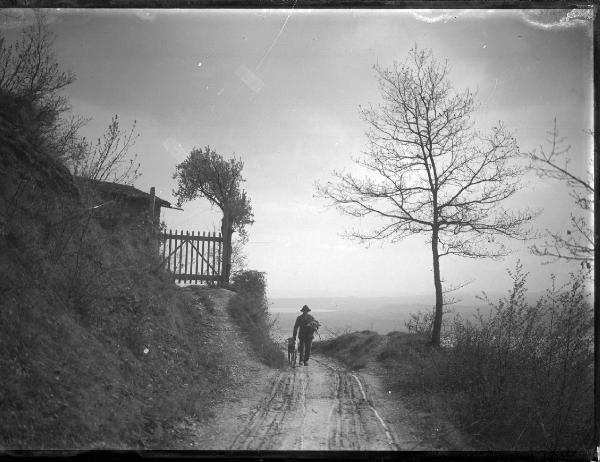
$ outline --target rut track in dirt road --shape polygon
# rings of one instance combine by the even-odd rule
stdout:
[[[301,366],[284,370],[272,380],[269,392],[249,421],[234,439],[231,449],[242,450],[396,450],[398,447],[390,430],[372,404],[359,376],[319,356],[310,360],[310,366]]]

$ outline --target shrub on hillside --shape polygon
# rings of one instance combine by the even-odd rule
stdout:
[[[405,321],[405,326],[408,332],[431,339],[433,329],[433,325],[435,317],[435,306],[430,311],[423,311],[419,310],[418,312],[409,314],[410,318],[409,320]],[[447,344],[448,315],[453,313],[453,310],[444,307],[443,312],[441,338],[441,345]]]
[[[431,349],[431,345],[430,343],[431,335],[423,335],[419,334],[393,331],[386,334],[387,340],[376,356],[376,359],[381,362],[390,361],[394,362],[401,359],[408,354],[413,354],[416,350],[427,354]]]
[[[266,293],[266,284],[265,273],[254,270],[248,270],[237,273],[232,277],[231,288],[236,293],[244,294],[248,298],[253,298],[256,302],[252,309],[253,314],[260,316],[264,313],[268,312],[267,298]]]
[[[44,12],[34,10],[27,13],[33,16],[32,25],[23,28],[19,38],[10,43],[0,29],[0,84],[0,113],[11,120],[17,130],[22,133],[35,148],[60,161],[75,175],[98,180],[130,184],[140,176],[136,153],[131,156],[130,151],[139,135],[135,133],[135,121],[130,130],[122,129],[116,114],[97,143],[91,143],[78,133],[88,120],[73,114],[69,99],[62,91],[76,80],[72,72],[62,70],[53,49],[56,36],[48,27],[48,20]]]
[[[31,25],[23,29],[19,38],[11,44],[0,30],[0,67],[3,71],[0,75],[0,97],[3,106],[17,103],[12,109],[13,120],[21,119],[19,124],[24,128],[31,143],[54,157],[65,159],[80,149],[79,141],[76,135],[77,130],[83,125],[84,120],[69,115],[70,109],[68,98],[62,94],[63,90],[75,80],[74,73],[61,70],[53,49],[55,35],[48,29],[46,16],[41,11],[33,11],[34,20]]]
[[[228,306],[229,313],[247,338],[259,360],[271,367],[282,367],[285,363],[285,357],[281,349],[273,340],[270,335],[273,324],[270,319],[266,291],[266,281],[264,273],[253,270],[239,272],[232,277],[231,289],[237,293],[231,300]]]
[[[450,347],[446,351],[446,367],[439,371],[438,388],[459,394],[463,397],[455,403],[455,413],[480,440],[489,442],[494,448],[509,449],[544,449],[548,450],[583,449],[591,440],[593,401],[593,349],[592,328],[593,315],[585,283],[588,276],[584,273],[573,274],[569,283],[559,289],[554,286],[533,306],[525,300],[527,275],[519,263],[515,272],[509,272],[513,280],[513,288],[507,297],[492,305],[493,310],[486,316],[479,314],[473,322],[456,316],[449,330]]]

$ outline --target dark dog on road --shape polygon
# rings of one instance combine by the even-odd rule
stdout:
[[[296,339],[293,337],[291,337],[287,339],[288,347],[287,349],[288,353],[288,362],[293,368],[296,364]]]

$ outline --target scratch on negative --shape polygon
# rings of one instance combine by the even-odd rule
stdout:
[[[259,69],[277,42],[287,24],[288,20],[289,20],[294,8],[295,8],[297,1],[298,0],[295,0],[289,13],[280,29],[269,47],[259,62],[256,67],[256,70],[260,70]]]

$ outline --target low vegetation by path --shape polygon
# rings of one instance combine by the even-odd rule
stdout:
[[[399,332],[392,332],[387,335],[382,335],[372,331],[366,331],[348,333],[335,338],[314,343],[314,351],[334,358],[354,371],[360,372],[366,377],[377,377],[384,391],[397,405],[385,407],[386,420],[399,426],[409,425],[417,429],[420,435],[421,445],[439,450],[469,450],[476,449],[468,437],[459,430],[456,423],[446,409],[439,409],[440,399],[424,389],[420,376],[433,351],[428,345],[428,339],[422,335]]]
[[[587,296],[586,273],[573,274],[570,282],[561,287],[554,287],[534,305],[526,302],[526,274],[519,265],[511,274],[514,284],[507,297],[491,304],[491,311],[485,316],[481,314],[470,320],[457,315],[448,321],[443,338],[444,348],[433,348],[430,343],[431,319],[425,314],[415,315],[409,326],[413,333],[391,332],[385,336],[371,331],[354,332],[314,344],[315,351],[334,357],[355,370],[364,370],[383,377],[391,394],[396,394],[415,416],[415,426],[425,421],[424,433],[428,428],[433,439],[457,441],[457,435],[462,435],[463,444],[475,449],[492,450],[575,451],[582,455],[591,447],[593,423],[593,313]]]

